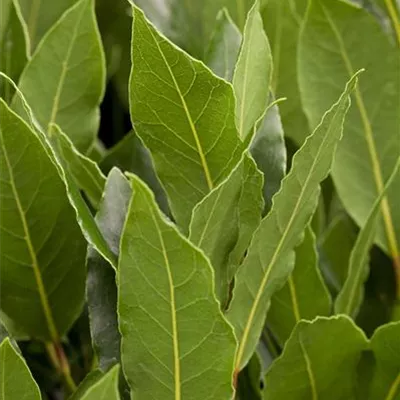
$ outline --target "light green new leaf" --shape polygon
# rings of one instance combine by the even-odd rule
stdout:
[[[339,94],[341,85],[359,68],[366,68],[365,78],[354,93],[354,106],[350,111],[344,127],[345,138],[338,148],[332,172],[333,179],[340,198],[346,210],[359,226],[364,226],[377,196],[383,191],[385,183],[392,172],[400,154],[400,51],[389,39],[375,18],[365,10],[349,2],[325,0],[312,0],[305,19],[299,46],[299,81],[304,108],[311,125],[315,126],[324,110]],[[382,220],[378,224],[376,242],[396,260],[399,260],[400,212],[398,205],[398,192],[394,191],[384,198],[381,203]],[[400,187],[400,175],[394,183],[394,187]],[[364,46],[367,39],[368,46]]]
[[[118,391],[119,373],[119,365],[116,365],[108,372],[96,382],[89,388],[85,392],[81,397],[77,398],[77,400],[120,400],[119,389]]]
[[[43,36],[56,22],[66,10],[74,4],[76,0],[16,0],[19,2],[29,33],[30,38],[33,48],[35,48]]]
[[[349,264],[348,274],[344,285],[335,302],[335,312],[347,314],[352,317],[356,316],[363,299],[364,290],[363,286],[369,272],[369,251],[373,243],[377,226],[380,208],[382,200],[393,181],[395,181],[400,173],[400,158],[391,176],[388,180],[383,191],[377,199],[364,226],[360,232],[351,254]]]
[[[157,399],[230,400],[233,394],[232,381],[233,365],[236,342],[231,328],[222,315],[214,291],[212,268],[204,254],[183,237],[172,223],[163,216],[156,205],[153,194],[138,178],[131,176],[133,193],[121,240],[118,274],[118,303],[119,325],[122,338],[122,361],[125,375],[132,389],[134,398],[138,400]]]
[[[398,400],[400,395],[400,343],[399,339],[400,335],[400,321],[382,326],[377,329],[372,337],[370,347],[373,352],[376,363],[373,379],[371,383],[370,394],[368,398],[370,400],[382,399],[383,400]]]
[[[9,76],[13,81],[17,81],[30,56],[30,45],[29,38],[25,24],[17,0],[2,0],[0,7],[0,70]],[[0,94],[8,103],[11,99],[11,96],[13,92],[9,84],[1,80],[0,85]]]
[[[311,320],[318,316],[328,316],[331,311],[331,298],[319,270],[318,263],[315,240],[315,236],[310,227],[307,227],[303,241],[296,249],[295,262],[295,266],[293,271],[284,287],[273,295],[271,302],[271,306],[268,312],[267,323],[280,345],[283,345],[289,337],[296,324],[302,319]]]
[[[41,394],[38,386],[34,380],[30,371],[25,361],[19,353],[15,350],[8,337],[0,344],[0,400],[41,400]]]
[[[286,344],[282,354],[272,365],[265,378],[265,385],[264,400],[301,400],[305,399],[320,400],[355,400],[354,394],[355,390],[357,365],[360,359],[362,351],[366,349],[368,345],[367,339],[362,331],[348,318],[343,316],[329,318],[319,317],[312,321],[300,321]]]
[[[69,329],[81,310],[84,298],[86,244],[76,221],[75,213],[68,201],[64,184],[52,159],[36,133],[32,130],[0,99],[0,133],[1,207],[0,211],[1,231],[0,239],[1,293],[1,308],[3,320],[9,331],[19,337],[32,337],[45,340],[58,340]]]
[[[237,100],[236,107],[236,125],[238,129],[239,135],[243,140],[252,130],[256,122],[264,113],[267,108],[272,71],[272,62],[271,51],[268,40],[263,28],[263,24],[259,10],[259,5],[257,0],[249,13],[246,21],[240,53],[235,69],[233,79],[233,84],[235,95]]]
[[[131,116],[136,132],[152,155],[157,173],[168,195],[172,212],[179,225],[187,231],[193,207],[210,191],[226,178],[242,156],[243,146],[237,135],[234,120],[235,99],[230,85],[214,75],[200,62],[190,57],[159,34],[138,8],[133,7],[134,17],[132,39],[132,70],[130,80],[130,102]]]
[[[93,207],[97,209],[99,205],[105,185],[106,179],[96,163],[79,152],[68,137],[59,129],[53,127],[50,140],[56,152],[58,152],[60,157],[64,162],[65,169],[67,169],[74,180],[76,185],[85,193]]]
[[[241,263],[254,231],[260,223],[263,206],[262,190],[263,178],[254,161],[245,153],[240,162],[227,179],[212,191],[194,208],[191,222],[189,239],[196,246],[203,250],[210,260],[214,270],[215,284],[215,292],[222,305],[222,310],[226,306],[229,293],[229,287],[238,266]]]
[[[94,349],[98,358],[100,367],[104,372],[111,366],[120,361],[120,334],[118,330],[117,311],[117,289],[115,279],[115,272],[110,265],[94,248],[90,247],[88,253],[88,272],[86,293],[89,313],[91,335]],[[128,181],[117,168],[113,168],[108,176],[104,192],[96,218],[96,222],[111,251],[117,259],[119,255],[120,238],[132,191]]]
[[[320,190],[319,185],[329,172],[337,144],[341,137],[344,118],[349,107],[349,96],[356,82],[356,76],[348,83],[344,92],[336,104],[324,116],[320,124],[293,158],[291,170],[282,182],[281,190],[274,196],[271,211],[264,219],[255,233],[242,266],[239,270],[236,277],[233,298],[227,315],[229,320],[233,325],[239,342],[239,347],[236,358],[236,372],[244,367],[254,351],[262,330],[267,310],[273,293],[281,288],[283,284],[290,274],[294,264],[294,249],[302,239],[302,235],[316,207]]]
[[[280,114],[282,119],[285,135],[290,138],[299,146],[301,146],[309,132],[307,119],[302,109],[297,77],[297,53],[298,39],[301,21],[307,4],[307,0],[268,0],[262,12],[265,29],[271,45],[274,70],[272,81],[272,90],[277,97],[285,97],[288,99],[279,105]]]
[[[44,37],[21,76],[19,87],[32,108],[36,118],[45,131],[51,133],[51,124],[56,123],[70,138],[79,151],[87,151],[94,140],[99,126],[99,105],[103,96],[105,79],[105,65],[102,47],[96,23],[93,0],[80,0],[63,15]],[[15,97],[13,106],[21,115],[22,107],[19,97]]]
[[[226,9],[223,9],[217,16],[217,20],[216,25],[210,44],[206,53],[205,60],[206,63],[214,73],[229,82],[231,82],[233,77],[234,69],[239,52],[242,36],[240,32],[229,15]]]

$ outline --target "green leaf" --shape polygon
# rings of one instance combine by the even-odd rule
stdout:
[[[221,314],[218,302],[213,291],[213,273],[209,262],[202,252],[193,246],[161,213],[157,207],[151,191],[137,178],[132,176],[133,193],[121,241],[121,249],[118,272],[118,303],[119,325],[122,336],[122,359],[125,375],[136,399],[205,399],[216,400],[231,399],[233,392],[232,383],[233,361],[236,345],[232,329]]]
[[[258,168],[264,173],[265,178],[264,180],[263,193],[265,204],[265,211],[269,211],[272,205],[271,201],[273,196],[279,189],[283,178],[286,172],[286,166],[287,156],[284,138],[284,134],[280,117],[278,105],[274,105],[266,110],[266,114],[262,118],[250,145],[250,151],[257,164]]]
[[[240,53],[235,69],[233,79],[233,84],[235,95],[237,100],[236,107],[236,125],[240,136],[243,140],[254,127],[255,123],[264,113],[267,108],[272,71],[272,63],[271,50],[263,28],[263,24],[259,10],[259,4],[257,0],[249,13],[246,21]]]
[[[66,10],[76,2],[76,0],[59,0],[55,1],[51,0],[17,0],[21,7],[22,12],[28,28],[30,39],[34,49],[46,32],[51,28]]]
[[[254,351],[262,330],[266,313],[273,293],[281,287],[290,274],[294,264],[294,249],[302,239],[302,235],[316,207],[320,190],[319,185],[329,172],[337,144],[341,137],[344,118],[349,107],[349,96],[356,82],[356,77],[353,77],[338,101],[324,116],[320,124],[293,158],[291,170],[282,182],[281,190],[274,196],[271,211],[263,220],[254,235],[245,259],[236,277],[233,298],[227,316],[234,327],[239,343],[239,347],[236,358],[236,372],[244,367]]]
[[[32,108],[36,118],[45,131],[51,134],[51,124],[56,123],[70,138],[79,151],[87,151],[94,140],[99,126],[99,105],[104,93],[105,73],[104,56],[96,23],[93,0],[80,0],[63,15],[44,37],[21,76],[19,87]],[[23,111],[18,97],[14,97],[14,108],[19,112]]]
[[[307,0],[268,0],[262,12],[265,29],[271,45],[274,64],[274,70],[271,87],[274,95],[278,97],[285,97],[288,99],[279,105],[280,114],[282,119],[285,135],[291,139],[299,146],[301,146],[309,132],[308,122],[302,108],[297,78],[297,53],[298,39],[301,21],[307,4]]]
[[[243,147],[237,135],[234,123],[234,98],[231,85],[215,76],[200,62],[191,58],[159,34],[138,8],[133,8],[134,17],[132,44],[132,62],[133,66],[130,81],[130,100],[131,116],[136,132],[152,155],[157,173],[168,195],[172,212],[179,225],[187,230],[193,207],[210,191],[226,178],[240,159]]]
[[[363,67],[367,69],[365,79],[354,92],[354,106],[350,111],[344,127],[345,137],[338,149],[332,173],[336,188],[346,210],[359,226],[364,226],[374,203],[392,172],[400,154],[399,138],[400,132],[400,60],[398,48],[389,40],[374,17],[363,9],[348,2],[324,0],[313,0],[309,7],[300,38],[299,53],[299,80],[303,103],[307,115],[311,125],[315,126],[323,111],[338,95],[341,85],[358,69]],[[393,190],[381,202],[382,221],[379,222],[376,243],[396,260],[399,253],[400,223],[400,211],[397,195]],[[400,175],[393,186],[400,187]],[[366,52],[365,39],[369,44]]]
[[[400,332],[400,321],[382,326],[377,329],[372,337],[370,346],[376,361],[376,365],[373,379],[371,383],[371,391],[368,399],[373,400],[377,399],[392,400],[397,400],[400,393],[400,360],[398,356],[400,352],[399,340]]]
[[[335,312],[347,314],[352,317],[356,316],[363,299],[364,291],[364,284],[369,272],[369,251],[373,243],[377,226],[380,208],[382,200],[387,193],[388,189],[394,180],[396,180],[400,172],[400,158],[391,176],[388,180],[383,191],[377,199],[364,226],[360,232],[351,254],[349,264],[348,274],[344,285],[335,302]]]
[[[54,148],[59,153],[59,157],[64,160],[64,165],[74,180],[76,185],[84,192],[92,205],[96,209],[98,208],[102,195],[106,179],[96,163],[83,155],[77,150],[71,141],[63,132],[58,129],[52,129],[53,133],[50,138]]]
[[[2,29],[0,33],[0,70],[8,75],[13,81],[17,81],[30,56],[30,44],[26,26],[23,19],[17,0],[5,0],[1,2],[0,11]],[[0,93],[8,103],[11,99],[12,91],[8,83],[0,84]]]
[[[217,16],[217,20],[215,29],[209,46],[205,58],[206,63],[215,74],[229,82],[232,81],[236,61],[239,54],[242,35],[230,17],[226,9],[223,9]]]
[[[111,366],[120,361],[120,334],[118,330],[117,311],[117,289],[115,279],[115,272],[108,262],[91,246],[88,253],[87,299],[89,312],[91,334],[94,349],[98,358],[100,367],[104,372]],[[96,222],[102,234],[111,250],[117,258],[119,254],[120,238],[132,191],[128,181],[117,168],[113,168],[108,176],[103,197],[96,218]]]
[[[119,365],[116,365],[107,373],[89,388],[88,388],[83,396],[78,399],[80,400],[120,400],[119,389],[118,391],[119,371]]]
[[[209,259],[214,270],[215,284],[215,291],[223,310],[226,305],[229,295],[229,286],[249,244],[254,231],[260,223],[263,206],[262,191],[263,179],[254,162],[246,153],[227,179],[212,191],[199,203],[194,208],[191,222],[189,239],[196,246],[203,250]]]
[[[321,270],[331,290],[336,294],[341,290],[347,277],[349,261],[351,252],[357,237],[357,227],[347,214],[342,212],[335,216],[319,239],[319,247]]]
[[[0,344],[0,390],[1,388],[0,397],[3,400],[41,400],[41,396],[39,388],[33,378],[31,373],[28,368],[25,361],[19,353],[15,350],[8,337]]]
[[[262,400],[261,383],[261,366],[260,359],[257,352],[254,353],[247,366],[243,369],[239,375],[238,380],[236,392],[238,399],[245,400],[251,399],[252,400]]]
[[[284,287],[273,295],[271,302],[271,306],[268,312],[267,323],[280,345],[283,345],[289,337],[296,324],[302,319],[311,320],[318,316],[328,316],[331,311],[331,298],[319,271],[315,240],[315,236],[310,227],[307,227],[303,241],[296,249],[295,260],[295,266],[293,271]]]
[[[80,383],[76,391],[70,396],[68,400],[80,400],[92,386],[96,383],[103,377],[104,377],[104,373],[100,370],[99,369],[95,369],[85,376],[85,377]]]
[[[107,154],[102,160],[100,164],[101,169],[107,174],[114,166],[119,168],[120,170],[134,173],[147,183],[155,194],[158,203],[163,212],[168,213],[169,208],[164,189],[162,187],[154,170],[154,167],[149,152],[142,144],[140,140],[132,130],[125,137],[109,150]]]
[[[76,217],[80,227],[88,243],[94,247],[102,256],[106,260],[116,269],[116,259],[115,255],[111,250],[97,225],[93,216],[80,192],[79,188],[73,175],[66,159],[62,156],[61,152],[54,152],[51,146],[48,142],[44,133],[40,132],[39,134],[43,144],[47,147],[59,169],[61,175],[67,188],[67,195],[70,202],[76,212]],[[53,135],[61,136],[65,136],[58,125],[53,125]]]
[[[327,318],[319,317],[312,321],[300,321],[287,342],[282,354],[272,365],[265,378],[265,387],[264,400],[282,399],[289,400],[311,399],[336,400],[340,399],[355,400],[354,395],[357,365],[360,359],[362,351],[366,349],[368,344],[367,339],[362,331],[354,325],[350,319],[344,316]]]
[[[58,340],[69,329],[81,310],[84,298],[86,244],[82,236],[73,210],[68,201],[64,184],[54,163],[37,135],[0,99],[0,168],[2,172],[0,221],[1,225],[0,246],[2,250],[0,254],[1,276],[1,296],[2,318],[9,331],[19,337],[32,337],[45,340]]]

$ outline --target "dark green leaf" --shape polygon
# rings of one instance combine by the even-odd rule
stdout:
[[[98,357],[100,367],[104,372],[111,366],[120,361],[120,334],[118,330],[117,311],[117,291],[115,279],[115,271],[105,259],[94,249],[90,247],[88,255],[87,297],[89,312],[91,334],[94,348]],[[108,176],[103,197],[96,218],[96,222],[99,227],[100,231],[114,255],[118,258],[119,252],[120,238],[131,194],[131,188],[128,182],[118,169],[113,168]]]
[[[17,82],[23,69],[25,66],[30,56],[30,44],[26,26],[22,16],[20,8],[17,0],[3,0],[1,4],[0,13],[1,22],[0,35],[0,70],[9,76],[13,81]],[[8,83],[1,82],[0,87],[0,93],[8,103],[11,99],[13,91]]]

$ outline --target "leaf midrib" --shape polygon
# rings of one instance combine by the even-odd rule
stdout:
[[[39,265],[31,238],[29,227],[25,215],[19,195],[17,188],[15,184],[15,180],[6,148],[4,144],[4,139],[2,130],[0,128],[1,145],[10,180],[10,184],[21,221],[24,233],[24,237],[31,260],[39,295],[43,310],[48,326],[50,336],[53,341],[58,341],[58,334],[52,314],[51,308],[47,296]]]
[[[149,32],[156,45],[159,52],[167,68],[175,87],[180,99],[192,132],[196,145],[201,163],[209,190],[211,191],[213,189],[214,185],[208,166],[206,158],[204,153],[202,147],[196,128],[193,121],[187,105],[175,77],[157,40],[148,24],[145,25]],[[196,70],[194,73],[196,74]]]
[[[156,228],[157,233],[161,247],[166,269],[167,273],[170,293],[171,309],[172,341],[173,339],[174,367],[175,400],[181,400],[181,385],[180,368],[179,345],[178,331],[176,311],[175,290],[170,264],[162,233],[155,214],[153,206],[146,197],[146,201],[149,209],[151,213],[151,217]]]
[[[359,110],[361,119],[364,127],[364,131],[371,162],[377,191],[379,196],[383,191],[384,185],[380,163],[374,139],[372,128],[368,116],[364,101],[358,86],[355,87],[355,95],[357,106]],[[392,254],[396,274],[400,279],[400,263],[398,245],[392,219],[390,206],[386,195],[382,197],[381,204],[381,210],[386,232],[386,234],[391,254]],[[337,41],[342,58],[349,75],[352,76],[354,70],[343,41],[339,31],[331,17],[328,11],[321,2],[321,7]],[[400,287],[397,283],[397,291],[400,295]]]
[[[386,395],[385,400],[394,400],[400,384],[400,372],[396,377],[389,389],[387,396]]]
[[[306,369],[310,384],[310,387],[312,395],[312,400],[318,400],[318,393],[316,385],[316,383],[311,364],[311,361],[305,348],[302,338],[301,332],[299,332],[299,338],[298,336],[299,344],[306,366]]]
[[[48,127],[47,129],[48,133],[51,133],[51,127],[55,122],[57,115],[62,92],[65,81],[68,68],[69,59],[70,59],[73,47],[77,38],[78,28],[80,26],[83,16],[84,12],[86,9],[86,4],[82,9],[73,31],[72,37],[68,46],[66,56],[62,63],[62,67],[60,76],[58,84],[56,90],[54,98],[53,105],[50,116],[50,119],[47,125]]]
[[[242,340],[240,341],[235,368],[239,370],[242,357],[244,353],[245,347],[252,323],[260,301],[271,270],[276,262],[282,247],[287,237],[296,215],[307,187],[316,165],[317,160],[330,134],[329,131],[324,135],[322,142],[314,159],[309,173],[303,186],[293,211],[286,227],[267,267],[254,301],[242,336]],[[332,117],[332,122],[337,116],[340,108],[338,107],[335,113]],[[286,179],[290,175],[287,175]],[[281,186],[281,192],[283,184]],[[330,125],[329,129],[331,129]]]

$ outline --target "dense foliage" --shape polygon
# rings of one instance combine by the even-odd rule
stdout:
[[[137,0],[135,5],[123,0],[1,0],[0,43],[0,400],[78,399],[199,400],[400,399],[400,95],[400,3],[395,0],[354,2],[325,0]]]

